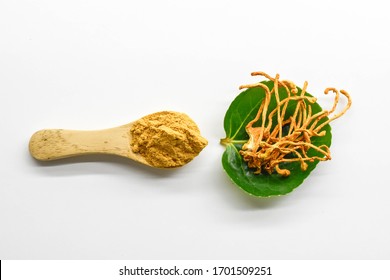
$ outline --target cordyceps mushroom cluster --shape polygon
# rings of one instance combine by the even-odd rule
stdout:
[[[323,161],[331,159],[330,151],[327,145],[316,146],[311,142],[312,137],[317,137],[324,136],[326,132],[323,129],[327,124],[345,114],[351,105],[351,100],[350,96],[346,91],[333,88],[329,88],[325,89],[325,94],[332,92],[335,94],[333,106],[330,110],[323,110],[319,112],[313,113],[311,104],[316,103],[316,98],[311,96],[305,95],[308,84],[309,83],[305,82],[299,94],[294,82],[286,80],[280,80],[278,73],[274,78],[263,72],[253,72],[251,76],[263,76],[273,82],[273,88],[269,89],[264,83],[259,83],[244,85],[240,86],[240,89],[261,87],[265,92],[265,97],[262,101],[258,110],[256,117],[247,124],[245,128],[250,139],[242,147],[240,153],[249,167],[255,169],[254,174],[259,174],[265,171],[271,175],[274,171],[283,176],[290,176],[290,171],[286,168],[281,168],[279,164],[293,162],[300,162],[300,167],[304,172],[307,168],[307,162],[312,162],[316,160]],[[337,113],[335,113],[341,95],[347,98],[347,105]],[[286,97],[282,99],[279,95],[279,90],[282,87],[288,92]],[[272,109],[268,107],[273,94],[276,101],[276,107]],[[286,111],[292,103],[291,101],[295,101],[292,115],[287,115]],[[308,155],[309,149],[314,149],[320,155],[312,156]],[[276,118],[276,124],[273,123]]]

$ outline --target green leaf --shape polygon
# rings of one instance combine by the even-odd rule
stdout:
[[[222,158],[222,164],[225,171],[235,184],[251,195],[264,197],[287,194],[299,186],[310,173],[315,168],[319,161],[309,162],[307,160],[308,167],[306,171],[302,171],[299,162],[284,163],[279,166],[290,170],[290,176],[284,177],[276,173],[270,174],[254,174],[253,170],[249,169],[247,164],[242,158],[239,152],[242,146],[249,138],[245,128],[248,123],[255,118],[261,103],[265,96],[264,89],[259,87],[248,89],[240,93],[231,104],[225,115],[224,122],[224,127],[226,134],[226,138],[222,139],[221,143],[227,146]],[[325,136],[311,138],[312,143],[317,146],[324,145],[331,146],[331,127],[327,125],[322,129],[327,132]],[[296,101],[290,101],[286,113],[286,119],[294,113]],[[313,115],[323,110],[316,102],[315,104],[311,104]],[[287,91],[283,88],[279,88],[280,101],[287,97]],[[273,94],[269,106],[269,112],[276,107],[276,100]],[[308,156],[322,156],[319,152],[309,149]],[[269,89],[273,89],[273,82],[269,81],[263,82]],[[276,116],[272,123],[277,124]],[[298,88],[298,96],[302,90]],[[304,94],[308,96],[312,96],[308,93]],[[325,117],[322,122],[328,120]]]

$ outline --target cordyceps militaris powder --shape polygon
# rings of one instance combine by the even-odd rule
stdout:
[[[144,117],[135,122],[131,129],[132,138],[131,147],[134,153],[138,153],[142,155],[148,163],[155,167],[168,168],[178,167],[187,163],[197,156],[208,143],[206,139],[201,136],[198,126],[190,117],[183,113],[164,111],[151,114]]]

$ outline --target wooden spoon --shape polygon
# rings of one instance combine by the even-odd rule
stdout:
[[[37,160],[48,161],[77,156],[91,154],[106,154],[115,155],[128,158],[146,165],[155,167],[156,165],[147,161],[140,153],[136,153],[132,150],[131,145],[133,138],[131,131],[133,125],[140,120],[121,126],[102,130],[88,131],[75,130],[53,129],[46,129],[38,131],[32,135],[29,144],[29,149],[32,156]],[[186,115],[181,113],[164,111],[164,112],[155,113],[165,116],[174,114],[180,124],[184,120],[184,116],[186,121],[191,120]],[[177,167],[186,163],[182,162],[175,166],[156,166],[158,167]],[[183,137],[187,137],[188,131],[182,131]],[[170,143],[168,145],[176,145],[178,144]],[[168,149],[171,147],[163,147]],[[197,153],[192,156],[195,157]],[[195,123],[192,124],[196,127]]]
[[[109,129],[89,131],[56,129],[46,129],[38,131],[32,135],[29,144],[29,149],[32,156],[37,160],[48,161],[77,156],[91,154],[107,154],[120,156],[129,158],[143,164],[151,166],[141,155],[133,152],[130,145],[132,138],[130,131],[133,122],[125,125]]]

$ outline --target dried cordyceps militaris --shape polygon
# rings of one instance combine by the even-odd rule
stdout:
[[[316,103],[316,98],[305,95],[308,83],[305,82],[300,93],[293,82],[285,80],[279,80],[279,73],[274,78],[263,72],[253,72],[251,76],[263,76],[272,81],[274,85],[271,91],[264,83],[258,83],[240,86],[240,89],[259,87],[263,88],[265,92],[265,97],[260,106],[255,118],[246,125],[246,131],[249,136],[249,140],[242,147],[240,153],[250,168],[257,169],[253,172],[257,174],[265,171],[271,174],[275,171],[282,176],[290,176],[290,171],[279,166],[282,163],[295,162],[300,162],[300,166],[303,171],[307,169],[307,165],[306,161],[313,162],[314,160],[325,161],[331,159],[329,147],[325,145],[316,146],[310,142],[313,136],[324,136],[326,131],[322,130],[327,124],[343,115],[351,107],[351,99],[347,91],[330,88],[325,89],[325,94],[331,91],[335,93],[335,97],[333,106],[330,111],[325,110],[312,114],[311,104]],[[348,101],[346,106],[338,113],[330,117],[331,114],[335,112],[340,97],[340,93],[346,97]],[[295,101],[296,106],[291,116],[286,116],[286,111],[290,101]],[[282,86],[287,92],[287,97],[280,101],[279,90]],[[276,108],[270,110],[269,107],[272,93],[275,97],[276,101]],[[308,156],[308,149],[313,149],[323,156]],[[277,124],[273,126],[273,118],[277,120]],[[261,126],[253,126],[260,120]],[[329,118],[324,121],[327,116]]]

